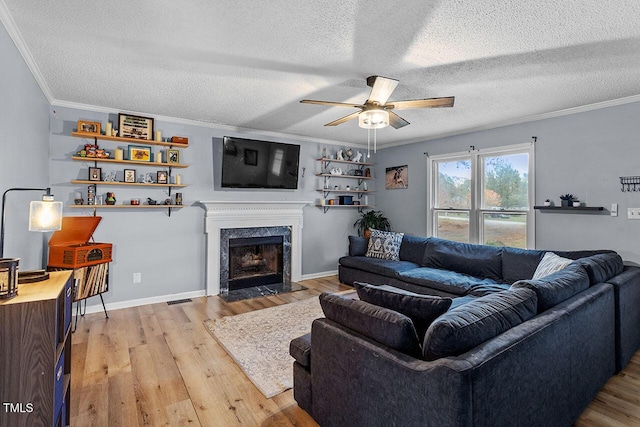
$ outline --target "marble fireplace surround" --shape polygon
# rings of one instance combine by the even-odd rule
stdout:
[[[216,295],[220,294],[221,265],[220,260],[221,230],[237,228],[268,227],[290,227],[291,231],[290,239],[291,245],[291,282],[301,281],[301,259],[302,245],[301,236],[303,224],[303,208],[313,202],[297,201],[199,201],[198,203],[205,211],[206,255],[206,295]]]

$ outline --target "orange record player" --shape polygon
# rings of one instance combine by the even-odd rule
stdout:
[[[49,267],[77,268],[110,262],[112,261],[112,243],[101,243],[89,242],[102,217],[96,216],[84,216],[82,217],[63,217],[61,230],[54,232],[49,242]]]

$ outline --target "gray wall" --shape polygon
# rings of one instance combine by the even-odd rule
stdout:
[[[531,142],[532,135],[539,137],[535,146],[535,202],[540,205],[547,197],[559,205],[559,195],[569,193],[577,195],[580,201],[590,206],[603,206],[608,210],[601,214],[585,213],[560,213],[535,212],[536,244],[537,248],[558,249],[606,248],[618,251],[627,263],[640,263],[640,221],[627,220],[627,207],[640,207],[640,192],[621,192],[619,176],[640,175],[640,157],[638,153],[640,129],[640,102],[623,105],[517,125],[386,149],[379,151],[376,169],[377,204],[390,218],[394,229],[417,235],[426,235],[426,158],[424,152],[434,155],[467,151],[472,144],[478,149]],[[385,166],[409,165],[409,189],[385,190],[383,177]],[[619,203],[619,217],[611,217],[608,212],[612,203]]]
[[[0,73],[0,134],[2,138],[0,145],[0,194],[13,187],[46,188],[49,183],[49,104],[4,27],[0,24],[0,55],[2,66]],[[28,232],[28,223],[29,201],[40,199],[42,192],[12,192],[7,195],[6,214],[5,245],[4,257],[20,257],[20,271],[42,268],[43,244],[49,235]]]
[[[182,190],[185,208],[173,211],[170,218],[165,210],[97,210],[103,218],[94,235],[95,241],[114,243],[114,261],[111,266],[110,291],[104,296],[107,303],[120,302],[180,293],[204,290],[205,256],[204,209],[192,205],[199,200],[279,200],[314,201],[319,198],[319,178],[314,176],[321,168],[315,160],[320,154],[322,146],[308,141],[298,141],[294,138],[279,138],[225,131],[213,128],[165,122],[156,120],[155,127],[165,136],[179,135],[189,137],[189,148],[181,150],[181,163],[190,164],[189,168],[174,170],[188,186]],[[222,154],[221,138],[226,135],[299,144],[301,148],[299,190],[228,190],[220,188],[220,169]],[[75,191],[81,191],[86,200],[87,186],[70,184],[71,179],[86,179],[88,166],[93,166],[92,162],[71,161],[71,156],[88,141],[70,135],[77,126],[77,119],[96,121],[106,124],[107,119],[117,124],[117,115],[69,108],[56,107],[56,118],[51,123],[51,178],[55,191],[65,202],[65,215],[93,215],[91,210],[67,208],[72,203]],[[347,252],[347,235],[354,233],[352,225],[357,216],[356,210],[330,210],[325,215],[319,207],[309,206],[304,209],[302,274],[307,276],[337,270],[337,258]],[[98,195],[113,190],[119,203],[132,198],[164,200],[168,195],[162,190],[126,187],[110,187],[98,185]],[[103,172],[118,171],[120,180],[124,166],[98,163]],[[126,145],[113,142],[99,141],[101,148],[112,150]],[[142,272],[142,284],[132,284],[132,273]],[[138,172],[157,172],[157,167],[133,167]],[[330,152],[336,151],[336,147],[327,146]]]

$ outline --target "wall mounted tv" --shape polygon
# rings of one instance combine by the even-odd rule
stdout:
[[[281,189],[298,189],[298,174],[300,146],[298,145],[247,139],[224,136],[223,143],[222,178],[221,183],[223,188],[252,188]]]

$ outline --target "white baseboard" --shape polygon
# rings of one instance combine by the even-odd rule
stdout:
[[[301,280],[307,280],[320,278],[330,276],[334,276],[338,274],[338,270],[332,270],[334,271],[318,272],[320,273],[305,274],[301,276]]]
[[[201,297],[207,295],[204,289],[202,290],[173,294],[164,295],[118,302],[110,303],[105,304],[107,311],[140,306],[150,304],[160,303],[174,300]],[[307,280],[330,276],[334,276],[338,274],[337,270],[329,271],[302,275],[300,280]],[[103,312],[103,308],[100,303],[96,304],[97,298],[92,298],[91,305],[87,305],[86,310],[86,314]]]
[[[105,304],[107,311],[140,306],[150,304],[160,303],[175,300],[200,297],[205,296],[205,290],[203,290],[158,296],[151,297],[112,303],[107,303]],[[87,314],[103,312],[103,306],[99,303],[96,305],[87,305],[86,310]],[[92,298],[92,303],[96,302],[96,298]],[[71,314],[75,315],[75,311]]]

